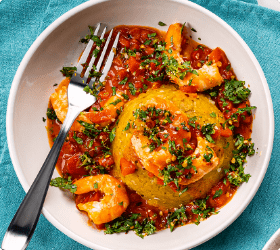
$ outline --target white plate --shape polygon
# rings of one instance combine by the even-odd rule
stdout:
[[[269,240],[266,244],[262,250],[279,250],[280,248],[280,229],[278,229]]]
[[[57,188],[50,187],[43,209],[44,216],[56,227],[70,237],[84,245],[96,249],[184,249],[196,246],[206,241],[219,233],[232,223],[242,212],[250,202],[257,191],[264,177],[269,161],[272,148],[274,131],[274,120],[272,103],[267,83],[259,64],[250,49],[235,31],[217,16],[205,9],[191,2],[164,0],[158,1],[146,0],[100,1],[86,2],[63,15],[52,24],[41,34],[28,51],[21,63],[13,82],[8,103],[7,118],[7,136],[10,153],[15,170],[23,188],[27,191],[43,163],[48,152],[49,148],[46,130],[41,118],[45,116],[49,96],[54,90],[53,84],[60,82],[63,78],[59,70],[64,66],[75,64],[83,48],[82,44],[78,43],[79,39],[88,32],[87,26],[100,22],[108,24],[110,28],[120,24],[141,25],[163,28],[157,25],[159,21],[169,24],[176,22],[184,23],[196,29],[197,33],[192,33],[193,39],[202,38],[201,42],[212,48],[221,47],[226,53],[233,67],[238,78],[246,81],[252,91],[252,95],[250,99],[252,105],[258,106],[254,123],[252,136],[257,148],[258,154],[248,160],[246,171],[252,175],[249,183],[241,186],[231,202],[224,207],[218,215],[213,216],[199,225],[189,225],[176,229],[172,234],[168,229],[147,237],[143,240],[133,233],[114,235],[106,235],[91,228],[87,223],[87,218],[78,211],[72,199]]]

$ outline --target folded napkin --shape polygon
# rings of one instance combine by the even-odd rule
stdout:
[[[257,0],[191,0],[196,3],[215,13],[237,31],[249,46],[258,60],[266,76],[272,96],[275,114],[275,142],[269,167],[261,187],[248,207],[234,223],[216,237],[195,248],[199,250],[242,249],[261,249],[273,234],[280,226],[280,187],[279,183],[280,175],[277,158],[280,152],[280,133],[278,113],[280,109],[279,87],[280,71],[280,13],[257,5]],[[20,63],[27,50],[44,29],[56,19],[69,10],[86,0],[1,0],[0,5],[0,15],[1,19],[0,28],[0,66],[4,77],[0,77],[0,164],[2,173],[0,177],[0,239],[2,239],[13,216],[25,194],[15,174],[10,158],[7,145],[5,117],[9,92],[13,78]],[[42,215],[28,249],[41,250],[45,249],[76,250],[84,250],[88,248],[81,245],[66,236],[49,223]]]

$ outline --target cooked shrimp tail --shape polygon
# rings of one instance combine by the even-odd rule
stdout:
[[[81,203],[77,205],[80,210],[87,212],[89,217],[95,224],[99,224],[106,223],[115,219],[121,216],[126,209],[129,204],[129,199],[125,188],[123,184],[115,178],[109,175],[102,175],[90,176],[80,179],[74,183],[77,187],[75,194],[82,194],[87,193],[91,191],[101,191],[105,196],[99,201],[92,201],[85,203]]]

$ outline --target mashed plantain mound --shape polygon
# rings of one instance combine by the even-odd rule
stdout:
[[[140,95],[135,99],[126,104],[122,113],[120,116],[118,124],[116,128],[116,135],[112,145],[113,156],[115,161],[115,166],[112,173],[123,180],[127,186],[139,194],[151,205],[166,208],[172,208],[187,204],[195,199],[204,198],[210,190],[224,175],[224,169],[229,168],[229,163],[232,158],[232,152],[234,145],[232,136],[226,138],[221,136],[212,144],[219,161],[211,171],[205,174],[201,175],[199,179],[187,185],[183,186],[185,188],[178,191],[171,188],[170,185],[163,185],[162,181],[159,181],[160,175],[151,174],[143,165],[144,159],[139,159],[139,155],[135,154],[135,148],[132,148],[131,139],[135,133],[135,128],[143,127],[143,124],[135,116],[135,111],[138,110],[154,101],[155,105],[159,105],[161,101],[177,108],[176,112],[191,120],[195,117],[195,122],[200,128],[204,125],[211,124],[215,124],[216,129],[221,127],[225,120],[222,114],[211,100],[205,94],[187,94],[169,85],[154,90],[150,90],[146,93]],[[136,172],[123,176],[120,162],[122,157],[136,165]],[[145,144],[142,148],[148,147]]]

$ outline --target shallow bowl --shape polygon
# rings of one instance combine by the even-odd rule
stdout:
[[[191,2],[181,0],[163,0],[159,1],[145,0],[117,0],[107,1],[97,0],[87,2],[71,10],[52,23],[37,39],[27,52],[19,67],[13,82],[8,103],[7,118],[7,132],[8,144],[12,161],[17,175],[25,191],[27,191],[43,163],[49,150],[48,140],[45,125],[41,118],[45,117],[49,96],[54,90],[54,84],[60,82],[63,78],[59,70],[64,66],[75,64],[83,48],[79,41],[88,31],[88,25],[94,25],[98,22],[108,24],[109,28],[122,24],[150,26],[165,30],[169,27],[159,27],[157,22],[162,21],[168,25],[177,22],[186,23],[187,27],[192,27],[198,31],[191,34],[194,40],[201,38],[201,42],[211,48],[220,47],[225,51],[239,80],[245,80],[252,91],[250,102],[257,107],[252,136],[259,153],[249,159],[245,171],[252,176],[248,183],[241,186],[234,197],[226,206],[222,208],[219,214],[211,217],[199,225],[189,225],[178,228],[171,233],[168,229],[147,237],[143,240],[133,233],[114,235],[107,235],[88,226],[87,217],[83,216],[76,208],[72,199],[59,189],[50,187],[43,209],[44,216],[58,229],[75,240],[88,247],[96,249],[185,249],[194,247],[208,240],[218,234],[233,222],[243,211],[250,202],[257,191],[264,177],[269,161],[272,149],[274,130],[274,122],[272,102],[268,86],[262,70],[254,55],[246,44],[234,30],[217,16],[205,9]],[[53,176],[59,176],[56,171]]]

